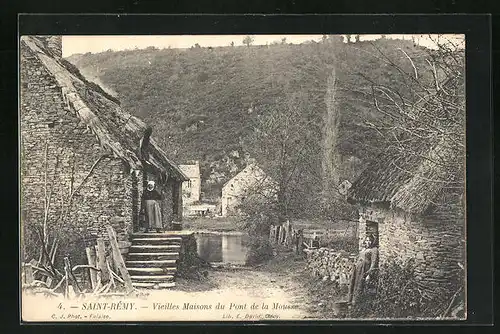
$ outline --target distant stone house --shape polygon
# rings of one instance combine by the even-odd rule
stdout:
[[[223,216],[238,215],[238,207],[249,195],[253,195],[259,193],[266,195],[270,193],[274,184],[272,181],[260,167],[253,163],[250,164],[235,176],[227,182],[224,185],[222,189],[221,202],[221,215]]]
[[[359,224],[358,229],[360,246],[366,235],[373,234],[378,239],[380,265],[391,262],[402,263],[408,260],[414,261],[416,278],[422,285],[422,289],[430,296],[448,297],[460,286],[464,284],[464,273],[462,267],[465,260],[465,246],[464,239],[465,224],[463,195],[465,187],[449,187],[443,182],[435,179],[442,179],[446,172],[443,166],[433,163],[435,156],[445,157],[452,153],[442,145],[435,145],[422,154],[409,157],[400,157],[396,151],[390,149],[378,157],[357,179],[348,193],[348,200],[359,207]]]
[[[182,187],[182,192],[183,202],[185,207],[198,202],[201,200],[201,177],[200,166],[199,161],[196,161],[192,164],[182,164],[178,166],[184,174],[190,179],[183,182]]]
[[[141,198],[148,180],[156,181],[163,195],[162,209],[164,226],[182,217],[181,183],[188,179],[178,167],[165,154],[151,136],[153,130],[141,120],[124,111],[115,98],[107,94],[97,85],[86,80],[73,65],[61,58],[61,36],[22,36],[20,43],[20,84],[21,214],[23,253],[27,261],[39,252],[37,230],[46,216],[49,235],[59,237],[60,253],[75,254],[76,258],[84,255],[86,241],[101,236],[106,237],[105,225],[112,224],[120,240],[127,240],[130,233],[139,230],[141,222]]]

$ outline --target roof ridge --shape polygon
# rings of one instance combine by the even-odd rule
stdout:
[[[140,142],[145,132],[150,126],[134,115],[122,109],[120,105],[114,100],[109,98],[102,89],[98,90],[87,79],[82,80],[82,74],[78,75],[69,70],[62,62],[46,52],[43,44],[34,36],[22,36],[21,40],[28,48],[32,50],[48,72],[53,76],[61,90],[64,101],[70,109],[74,111],[77,117],[85,123],[96,136],[101,146],[110,148],[114,155],[128,163],[132,171],[142,169],[142,165],[140,153]],[[150,138],[150,145],[153,149],[151,153],[162,164],[167,164],[166,168],[174,171],[175,176],[182,181],[188,179],[182,172],[175,163],[171,161],[156,143],[153,138]],[[109,122],[120,122],[118,127],[109,126]],[[91,109],[99,110],[103,109],[109,113],[104,112],[97,114]],[[153,164],[161,171],[165,168],[156,165],[153,160]],[[82,96],[82,87],[86,96]],[[86,95],[92,96],[95,100]]]

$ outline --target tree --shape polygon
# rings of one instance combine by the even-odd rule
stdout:
[[[381,85],[367,76],[363,75],[368,82],[371,91],[370,95],[375,109],[382,117],[367,125],[373,128],[383,135],[389,147],[393,148],[405,156],[419,156],[426,159],[432,159],[428,156],[422,157],[421,149],[440,146],[445,154],[434,157],[432,163],[436,165],[445,166],[448,172],[430,181],[435,182],[443,182],[447,184],[463,185],[463,161],[465,161],[465,80],[464,74],[465,66],[465,51],[450,41],[442,39],[442,43],[430,36],[436,43],[437,50],[427,49],[420,54],[410,55],[402,49],[398,49],[407,63],[403,65],[397,63],[376,47],[382,60],[398,71],[400,78],[393,86]],[[419,58],[425,61],[417,62]]]
[[[466,156],[465,141],[466,137],[465,130],[466,119],[465,104],[465,52],[462,47],[442,37],[438,39],[430,35],[429,38],[435,42],[436,49],[421,49],[419,53],[411,54],[400,48],[396,50],[401,54],[399,61],[389,56],[374,44],[377,55],[388,66],[396,69],[400,78],[392,84],[381,84],[367,75],[361,74],[370,89],[368,93],[378,117],[364,123],[368,128],[372,129],[383,138],[385,149],[393,152],[398,159],[390,162],[392,166],[423,182],[428,189],[436,189],[437,193],[431,192],[429,196],[436,196],[430,199],[434,206],[447,210],[449,217],[462,221],[464,216],[465,176],[465,162]],[[422,166],[416,171],[406,171],[404,161],[423,161]]]
[[[248,47],[254,42],[254,38],[251,36],[246,36],[243,40],[242,42]]]
[[[307,93],[298,91],[280,98],[272,109],[267,111],[257,119],[254,125],[254,131],[247,149],[257,158],[267,175],[276,183],[275,194],[276,205],[280,223],[290,218],[297,210],[301,210],[315,192],[310,190],[321,183],[321,171],[316,167],[321,156],[321,146],[319,142],[321,135],[320,125],[314,115]]]
[[[336,97],[336,72],[333,70],[327,80],[327,84],[325,98],[325,103],[326,107],[323,134],[323,157],[322,161],[323,183],[323,189],[322,190],[323,196],[322,200],[324,204],[338,202],[339,198],[337,189],[340,183],[340,170],[341,158],[338,150],[337,143],[339,135],[340,117],[340,111],[337,104]]]

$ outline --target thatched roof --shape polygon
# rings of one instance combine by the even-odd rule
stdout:
[[[116,99],[108,94],[97,84],[87,81],[80,73],[76,67],[53,53],[43,38],[32,36],[23,36],[20,42],[28,47],[41,62],[49,73],[53,76],[61,90],[68,110],[73,111],[78,118],[95,134],[100,144],[129,165],[132,171],[143,169],[141,158],[159,171],[177,180],[182,181],[188,180],[176,164],[172,162],[153,140],[149,138],[152,131],[151,127],[141,120],[123,110]]]
[[[348,194],[348,200],[352,203],[367,205],[378,204],[387,205],[391,208],[397,208],[410,213],[421,214],[432,204],[434,199],[449,185],[445,181],[449,171],[447,163],[454,161],[453,150],[444,140],[434,145],[423,145],[415,150],[412,154],[402,154],[394,148],[389,148],[375,159],[366,169],[354,183]]]

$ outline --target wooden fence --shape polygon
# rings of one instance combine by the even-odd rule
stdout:
[[[23,263],[21,275],[23,289],[28,289],[35,293],[58,296],[61,294],[66,298],[70,297],[70,289],[78,296],[84,293],[104,295],[117,288],[117,282],[121,283],[126,295],[134,291],[130,276],[124,262],[116,236],[114,229],[110,226],[106,226],[109,242],[110,255],[106,254],[106,245],[103,238],[98,238],[95,246],[85,248],[88,261],[88,265],[80,265],[72,266],[69,257],[64,257],[64,268],[62,272],[56,269],[53,264],[54,261],[53,256],[46,256],[52,260],[43,263],[33,260],[27,263]],[[78,281],[77,276],[82,276],[87,269],[90,277],[90,291],[83,288]]]
[[[281,225],[272,225],[270,228],[269,237],[270,243],[274,246],[278,246],[290,248],[299,245],[303,246],[305,248],[314,248],[313,240],[317,239],[320,244],[326,239],[338,237],[356,237],[357,233],[357,224],[349,224],[346,229],[300,229],[294,228],[290,221],[288,221]]]

